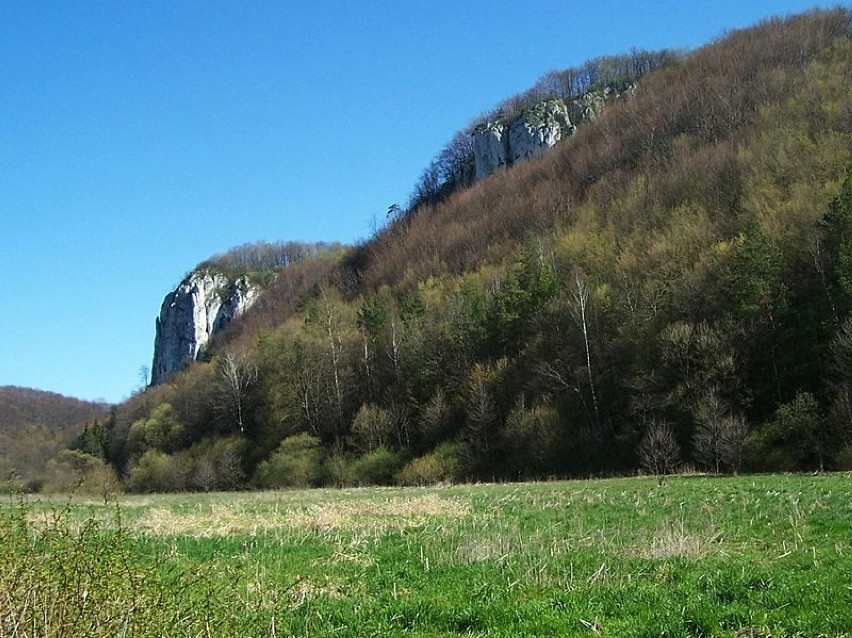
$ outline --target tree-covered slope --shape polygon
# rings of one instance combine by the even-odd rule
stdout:
[[[49,472],[48,463],[70,445],[75,446],[81,434],[97,421],[106,419],[110,407],[103,403],[85,401],[51,392],[12,386],[2,386],[0,390],[0,473],[6,481],[20,482],[34,488],[42,488]]]
[[[0,390],[0,432],[9,432],[27,425],[37,423],[57,428],[71,430],[78,426],[104,416],[109,407],[104,403],[85,401],[51,392],[12,386],[2,386]]]
[[[641,77],[631,98],[618,101],[538,161],[514,167],[429,204],[413,207],[352,252],[302,261],[278,277],[267,294],[214,349],[212,358],[127,401],[110,422],[110,458],[136,490],[225,488],[248,484],[260,486],[533,477],[671,469],[684,464],[710,470],[847,468],[852,462],[852,319],[852,123],[850,13],[838,8],[768,22],[729,35]]]

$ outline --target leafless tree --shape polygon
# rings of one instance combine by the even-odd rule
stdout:
[[[219,358],[219,371],[223,386],[223,408],[232,415],[241,433],[245,430],[244,415],[246,392],[257,381],[258,371],[255,363],[246,352],[226,352]]]
[[[363,404],[353,420],[351,431],[351,436],[356,447],[365,452],[372,452],[381,447],[389,444],[393,434],[393,420],[388,411],[379,406],[371,404]]]
[[[141,365],[138,371],[138,376],[140,384],[140,388],[144,390],[148,386],[150,377],[150,368],[146,365]]]
[[[642,467],[647,471],[656,475],[661,485],[665,475],[673,472],[680,461],[680,447],[676,440],[672,428],[666,421],[653,420],[648,423],[645,435],[639,445],[638,451]]]
[[[340,318],[339,313],[332,305],[325,288],[322,288],[322,295],[325,307],[324,311],[323,324],[328,342],[330,361],[332,365],[334,393],[334,402],[338,425],[341,421],[343,413],[342,368],[343,350],[343,342],[341,334]]]
[[[440,440],[445,434],[448,423],[450,419],[450,405],[443,390],[439,387],[423,408],[421,412],[418,424],[419,435],[424,441],[432,443]]]
[[[587,275],[581,268],[575,268],[572,274],[571,287],[571,295],[572,299],[571,312],[572,316],[582,331],[585,353],[586,367],[592,402],[594,424],[600,426],[599,409],[592,368],[589,334],[589,297],[590,293]]]
[[[490,388],[483,374],[474,374],[470,386],[469,394],[466,404],[466,410],[467,414],[466,425],[462,433],[462,438],[476,450],[486,454],[490,451],[493,433],[497,426],[498,417],[496,404]]]
[[[748,432],[747,425],[743,416],[732,414],[730,408],[715,389],[711,389],[700,398],[695,409],[696,427],[692,441],[696,459],[718,475],[723,469],[737,470],[743,445]]]
[[[197,462],[194,474],[193,473],[192,483],[195,487],[199,488],[206,492],[212,491],[216,484],[216,474],[214,466],[210,459],[205,455]]]
[[[216,483],[218,487],[225,489],[234,489],[246,478],[242,468],[242,456],[234,449],[225,449],[217,460],[215,469],[216,473]]]

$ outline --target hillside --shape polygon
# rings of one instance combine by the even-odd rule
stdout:
[[[110,407],[103,403],[89,402],[46,391],[4,385],[0,390],[0,476],[7,481],[12,479],[16,484],[34,489],[42,489],[48,476],[55,473],[55,466],[48,468],[50,461],[67,451],[68,446],[75,446],[84,432],[97,421],[106,419]]]
[[[36,423],[67,430],[72,430],[84,424],[104,417],[109,407],[103,403],[85,401],[51,392],[12,386],[2,386],[0,390],[0,432],[9,432]]]
[[[416,483],[469,479],[510,479],[646,471],[663,473],[684,465],[712,471],[839,468],[852,466],[852,171],[852,47],[849,11],[838,9],[768,21],[720,39],[641,76],[628,98],[617,100],[537,160],[514,166],[444,196],[417,201],[367,242],[351,251],[308,259],[282,272],[259,300],[212,349],[211,358],[128,400],[110,422],[110,459],[137,491],[321,484]]]

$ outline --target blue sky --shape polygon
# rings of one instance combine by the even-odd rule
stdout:
[[[0,2],[0,259],[4,283],[0,330],[6,344],[0,356],[0,384],[33,387],[87,399],[122,400],[140,385],[139,368],[151,363],[155,320],[162,299],[198,261],[236,245],[256,240],[355,241],[368,237],[374,217],[380,221],[391,202],[404,204],[418,175],[453,133],[501,100],[529,87],[548,70],[577,66],[589,58],[641,48],[692,48],[765,17],[802,11],[815,3],[794,1],[566,2],[505,0],[204,2],[178,0],[9,2]]]

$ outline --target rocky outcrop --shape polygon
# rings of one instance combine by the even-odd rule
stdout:
[[[483,179],[497,170],[538,156],[561,140],[570,136],[574,130],[567,103],[558,99],[550,99],[537,104],[509,122],[503,121],[487,122],[476,130],[471,138],[476,180]]]
[[[508,165],[508,139],[506,135],[507,128],[502,122],[489,122],[472,135],[472,146],[476,180],[483,179],[498,169]]]
[[[165,296],[157,322],[151,382],[152,386],[161,383],[188,363],[201,357],[209,340],[220,331],[234,318],[246,311],[256,299],[260,290],[245,277],[230,281],[224,274],[205,270],[190,273],[173,292]]]
[[[514,118],[486,122],[475,129],[472,135],[472,150],[476,181],[482,179],[501,168],[537,157],[560,141],[572,135],[577,125],[587,120],[594,119],[605,107],[610,100],[618,98],[623,94],[610,89],[588,93],[579,98],[567,101],[555,98],[541,101]]]
[[[574,127],[571,122],[566,104],[560,100],[552,99],[537,104],[514,121],[508,129],[507,142],[509,163],[512,164],[539,156],[542,152],[548,149],[561,140],[568,137],[573,133]]]

